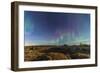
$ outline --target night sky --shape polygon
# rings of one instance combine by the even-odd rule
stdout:
[[[44,12],[28,11],[24,11],[24,39],[25,45],[62,45],[66,44],[71,45],[77,45],[81,43],[85,44],[89,44],[90,42],[90,14],[86,14],[72,13],[66,13],[50,12]]]

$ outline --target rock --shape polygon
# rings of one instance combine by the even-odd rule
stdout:
[[[60,60],[69,59],[67,56],[62,53],[51,52],[47,54],[49,55],[47,56],[50,56],[52,60]]]

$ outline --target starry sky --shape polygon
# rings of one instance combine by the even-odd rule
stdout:
[[[90,14],[74,13],[68,13],[52,12],[47,12],[31,11],[24,11],[24,40],[25,46],[28,45],[28,46],[31,45],[62,45],[66,44],[71,45],[77,45],[81,43],[86,44],[90,44]]]

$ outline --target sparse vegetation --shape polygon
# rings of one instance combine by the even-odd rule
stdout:
[[[61,46],[47,45],[45,46],[25,46],[24,57],[24,61],[36,61],[51,60],[61,60],[76,59],[85,59],[90,57],[90,46],[88,45],[75,45],[71,46],[65,45]]]

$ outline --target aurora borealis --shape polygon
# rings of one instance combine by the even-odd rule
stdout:
[[[24,11],[24,39],[25,45],[62,45],[66,44],[71,45],[76,45],[81,43],[85,44],[89,44],[90,42],[90,14],[86,14],[72,13],[67,13],[51,12],[45,12],[29,11]]]

